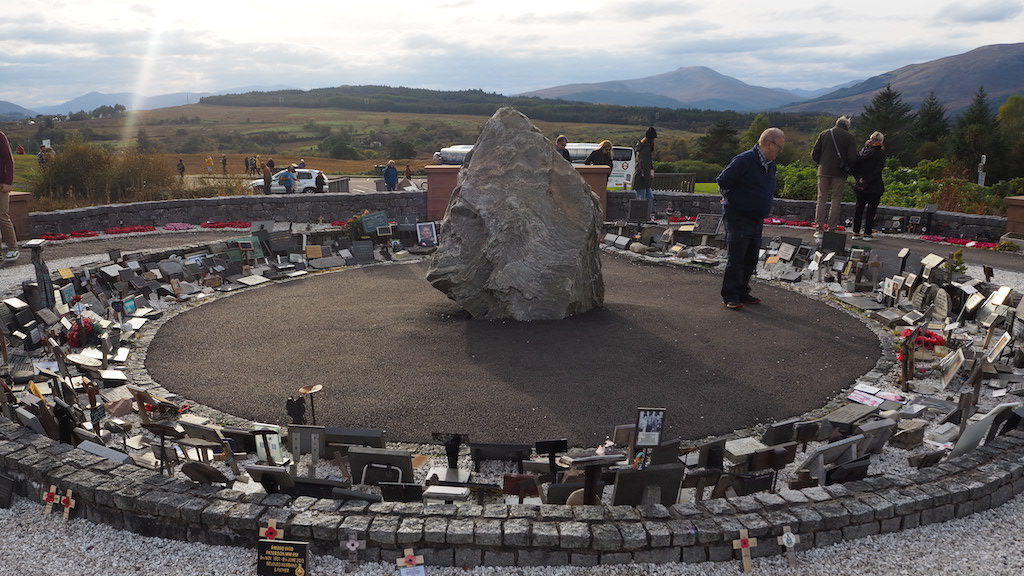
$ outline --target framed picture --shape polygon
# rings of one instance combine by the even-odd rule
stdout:
[[[134,297],[130,297],[125,299],[123,303],[123,308],[125,316],[134,316],[137,310],[137,305],[136,301]]]
[[[72,303],[73,298],[76,294],[75,284],[69,283],[59,289],[62,299],[64,303],[70,306]]]
[[[426,247],[437,246],[437,241],[436,230],[434,222],[421,222],[416,224],[418,243],[421,246]]]
[[[636,428],[636,434],[635,447],[639,448],[648,447],[655,447],[659,445],[661,441],[662,432],[664,427],[664,415],[667,409],[661,408],[638,408],[638,416]]]

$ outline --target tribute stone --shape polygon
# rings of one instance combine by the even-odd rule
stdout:
[[[599,252],[600,227],[602,220],[600,201],[569,162],[565,162],[527,117],[510,108],[502,108],[487,122],[471,154],[466,157],[442,225],[441,241],[426,277],[430,284],[457,302],[476,319],[558,320],[603,305],[604,289]]]

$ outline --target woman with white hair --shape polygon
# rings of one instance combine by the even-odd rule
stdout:
[[[875,131],[866,142],[864,147],[860,152],[852,173],[856,179],[854,189],[856,196],[856,205],[853,226],[853,239],[861,239],[862,218],[863,216],[863,239],[869,241],[873,239],[873,228],[877,208],[884,191],[882,173],[886,160],[886,153],[884,147],[884,136],[881,132]]]

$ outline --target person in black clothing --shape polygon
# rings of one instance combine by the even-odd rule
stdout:
[[[323,172],[318,172],[315,181],[315,185],[317,189],[317,193],[323,193],[324,191],[325,177]]]
[[[853,226],[853,239],[860,239],[861,225],[863,216],[864,230],[863,240],[873,240],[873,227],[877,208],[884,191],[882,172],[886,162],[886,153],[884,149],[884,135],[877,131],[872,134],[859,154],[852,173],[856,179],[854,189],[856,196],[856,205]]]
[[[613,166],[612,153],[612,143],[608,140],[603,140],[597,149],[590,153],[585,161],[585,165],[606,165],[611,168]]]

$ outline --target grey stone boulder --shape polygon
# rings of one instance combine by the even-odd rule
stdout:
[[[603,304],[604,290],[598,243],[602,218],[600,201],[570,163],[565,161],[536,127],[524,115],[510,108],[502,108],[487,122],[472,152],[467,156],[441,226],[440,244],[432,259],[426,280],[459,304],[475,319],[553,320],[579,314]]]

